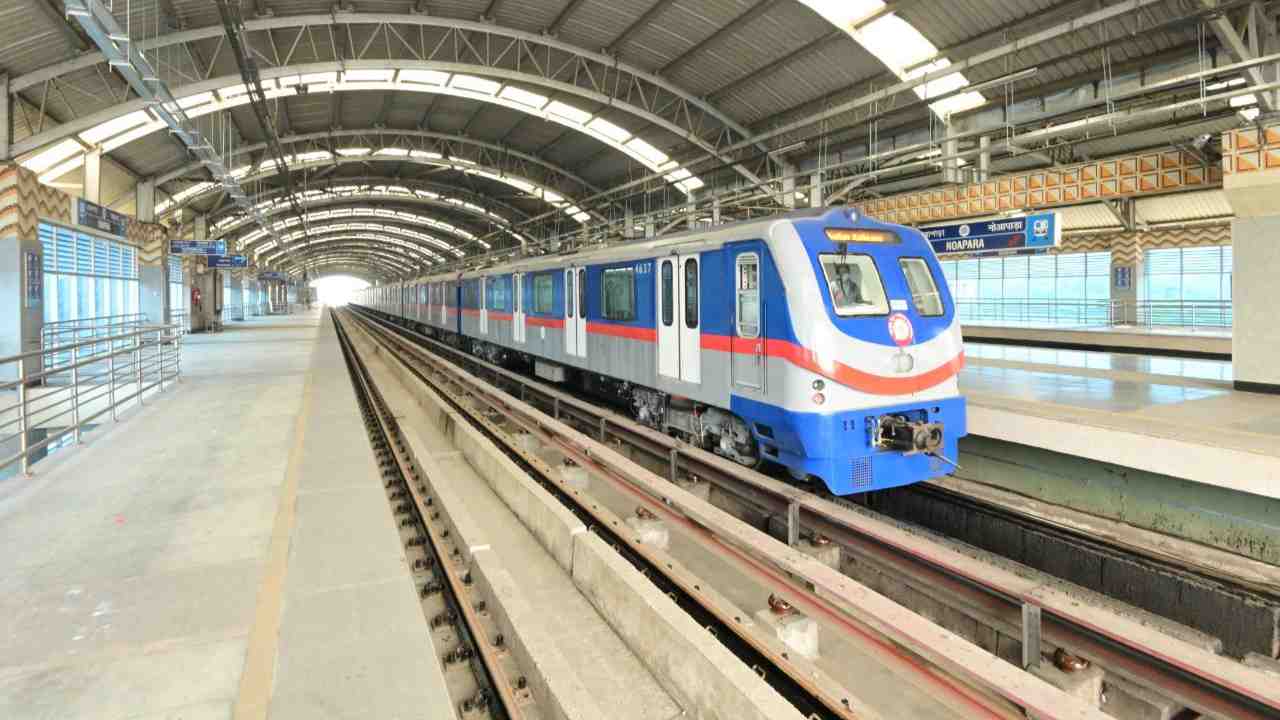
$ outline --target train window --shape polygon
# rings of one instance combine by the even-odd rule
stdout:
[[[699,280],[698,261],[692,258],[685,259],[684,270],[685,318],[686,327],[690,329],[697,329],[699,322],[699,291],[698,284]]]
[[[870,256],[859,254],[821,254],[819,257],[836,314],[842,317],[880,315],[888,315],[889,307],[879,272]]]
[[[922,258],[909,258],[901,258],[899,262],[907,281],[913,304],[918,313],[923,316],[941,316],[944,312],[942,300],[936,284],[926,261]]]
[[[553,300],[554,294],[553,279],[552,275],[538,275],[533,278],[532,312],[542,314],[549,314],[553,312]]]
[[[662,322],[664,327],[672,326],[674,313],[673,306],[674,297],[673,284],[673,264],[671,260],[663,260],[661,264],[661,280]]]
[[[760,336],[759,268],[758,256],[751,252],[737,257],[737,280],[736,301],[738,336],[744,338],[755,338]]]
[[[587,315],[587,303],[586,278],[585,269],[578,269],[578,290],[579,300],[578,307],[579,317],[585,318]]]
[[[630,267],[622,268],[608,268],[602,271],[602,315],[604,319],[618,321],[631,321],[636,318],[634,269]]]

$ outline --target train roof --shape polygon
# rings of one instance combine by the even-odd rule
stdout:
[[[832,222],[848,223],[848,207],[839,206],[828,208],[804,209],[784,214],[729,223],[712,228],[688,230],[659,238],[625,241],[609,245],[597,245],[565,252],[517,258],[480,269],[424,275],[416,280],[432,282],[507,274],[515,271],[526,272],[560,268],[568,264],[604,264],[653,257],[674,249],[702,250],[718,248],[725,243],[746,239],[749,230],[758,226],[760,239],[765,239],[769,227],[776,223],[830,217]]]

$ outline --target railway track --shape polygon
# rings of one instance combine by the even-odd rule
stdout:
[[[364,310],[344,313],[398,354],[424,367],[423,376],[447,377],[451,390],[482,398],[490,410],[576,452],[579,459],[638,487],[676,520],[706,525],[715,523],[690,506],[678,486],[696,479],[783,524],[787,544],[795,548],[803,538],[826,538],[924,586],[935,588],[991,619],[1022,640],[1024,665],[1036,664],[1043,652],[1059,649],[1092,660],[1117,675],[1208,716],[1239,718],[1280,717],[1280,690],[1271,676],[1205,649],[1168,636],[1109,608],[1089,606],[1063,591],[986,564],[855,508],[813,495],[642,426],[611,411],[505,369],[496,367]],[[836,585],[838,600],[825,609],[887,638],[925,662],[963,679],[962,685],[1047,717],[1060,716],[1061,708],[1036,708],[1029,698],[1024,673],[995,676],[968,664],[1002,665],[972,655],[961,661],[963,640],[941,648],[932,637],[912,636],[912,620],[885,606],[869,607],[847,602],[848,578],[803,566],[821,577],[813,578],[796,573],[798,558],[769,558],[822,599]],[[757,539],[729,535],[714,538],[727,550],[748,554],[761,550]],[[637,481],[629,459],[621,451],[664,477]],[[577,428],[581,437],[567,440],[553,438],[561,424]],[[824,708],[838,712],[843,706],[831,697],[819,699]]]

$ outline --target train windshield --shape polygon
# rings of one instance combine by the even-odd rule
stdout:
[[[909,258],[901,258],[899,262],[902,269],[910,291],[914,307],[920,315],[928,317],[941,316],[944,312],[942,299],[926,261],[922,258]]]
[[[840,317],[884,315],[890,310],[880,275],[871,257],[867,255],[849,254],[823,254],[819,257],[826,279],[834,310]]]

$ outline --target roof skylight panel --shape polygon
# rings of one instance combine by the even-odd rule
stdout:
[[[541,109],[548,104],[548,97],[513,86],[506,86],[497,94],[500,98],[508,100],[523,106],[525,106],[535,109]]]
[[[69,138],[58,143],[22,162],[22,166],[36,173],[42,173],[63,162],[73,155],[83,152],[83,147],[77,140]]]
[[[151,121],[151,116],[144,110],[138,110],[107,121],[80,133],[80,138],[89,144],[96,144],[106,139]]]
[[[398,79],[401,83],[408,84],[417,84],[437,86],[443,86],[449,81],[450,73],[432,70],[422,70],[410,69],[400,71]]]
[[[484,78],[468,75],[459,74],[453,76],[449,83],[449,87],[458,90],[489,96],[494,96],[501,87],[501,83]]]
[[[590,113],[568,104],[558,101],[553,101],[546,106],[545,111],[547,114],[556,118],[567,121],[572,124],[581,125],[587,123],[592,117]]]
[[[616,143],[622,144],[631,138],[631,133],[615,124],[601,118],[596,118],[585,125],[588,130]]]

